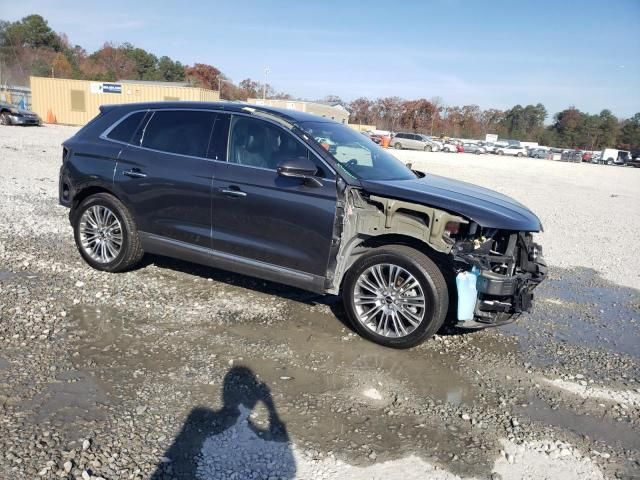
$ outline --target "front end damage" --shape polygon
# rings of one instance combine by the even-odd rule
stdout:
[[[343,275],[359,256],[367,252],[371,245],[381,245],[401,239],[417,240],[427,246],[422,250],[434,257],[446,277],[450,279],[450,297],[461,296],[455,285],[455,275],[473,272],[476,277],[471,298],[465,291],[465,301],[474,303],[468,306],[472,314],[461,316],[460,306],[456,312],[457,326],[464,328],[478,328],[502,325],[513,320],[522,313],[531,310],[534,290],[544,278],[547,270],[540,246],[533,242],[532,233],[495,229],[486,229],[471,220],[447,211],[420,204],[370,194],[358,188],[344,186],[334,229],[334,254],[328,268],[326,293],[338,293]]]
[[[475,296],[473,310],[473,318],[462,318],[458,314],[458,326],[464,328],[477,328],[502,325],[513,320],[522,313],[530,311],[533,304],[534,290],[546,276],[547,267],[543,257],[541,247],[533,241],[531,233],[504,231],[494,229],[483,231],[476,224],[470,223],[466,237],[455,242],[451,251],[456,272],[460,273],[472,271],[476,277]],[[473,230],[481,230],[478,234]]]

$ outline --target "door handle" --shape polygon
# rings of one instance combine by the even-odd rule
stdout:
[[[147,175],[136,168],[132,168],[132,169],[125,171],[123,171],[123,175],[134,178],[143,178],[147,177]]]
[[[237,188],[228,187],[230,188],[224,188],[220,189],[221,193],[228,196],[241,197],[245,197],[248,195],[247,194],[236,187]]]

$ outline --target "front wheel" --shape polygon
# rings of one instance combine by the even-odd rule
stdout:
[[[431,152],[432,150],[432,146],[428,145],[427,145],[424,147],[424,151],[427,152]]]
[[[394,148],[397,150],[401,150],[402,148],[402,146],[399,142],[394,144]]]
[[[98,193],[83,200],[72,212],[72,223],[74,230],[74,236],[77,248],[86,262],[95,269],[110,272],[119,272],[128,270],[137,264],[144,254],[134,220],[127,208],[115,197],[107,193]]]
[[[0,114],[0,125],[10,125],[10,122],[8,114],[6,112],[2,112],[4,113]]]
[[[343,285],[343,299],[346,310],[355,330],[362,336],[383,346],[394,348],[409,348],[421,343],[436,333],[444,321],[449,303],[447,285],[441,272],[434,262],[418,250],[403,245],[391,245],[377,248],[357,260],[347,273]]]
[[[518,154],[517,152],[517,157],[523,157],[523,154],[519,152]]]
[[[500,150],[496,153],[499,155],[504,155],[504,152]]]

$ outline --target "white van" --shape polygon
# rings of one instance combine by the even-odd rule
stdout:
[[[600,159],[600,163],[611,165],[624,165],[631,160],[630,152],[628,151],[608,148],[603,150]]]

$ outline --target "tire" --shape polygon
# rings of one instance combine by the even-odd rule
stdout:
[[[435,334],[443,324],[448,310],[449,300],[447,285],[441,271],[432,260],[418,250],[402,245],[390,245],[374,249],[357,260],[347,272],[343,284],[342,292],[345,309],[354,328],[362,337],[386,347],[402,349],[416,346]],[[379,295],[359,281],[362,275],[367,279],[374,278],[368,274],[375,265],[380,267],[383,276],[387,274],[402,284],[412,276],[419,286],[402,295],[396,290]],[[418,302],[420,297],[424,298],[423,307],[405,303],[406,307],[416,309],[410,311],[394,301],[391,307],[392,295],[398,295],[399,300],[411,301],[414,296]],[[375,302],[368,300],[371,307],[363,305],[357,306],[355,301],[356,297],[369,299],[376,298]],[[388,308],[393,312],[387,317],[384,311],[380,310],[368,319],[365,318],[372,310]],[[407,319],[413,313],[413,320],[421,319],[412,325]],[[396,321],[401,321],[405,331],[404,333],[398,327]],[[393,277],[392,271],[400,272],[397,277]],[[372,319],[372,325],[367,325],[365,321]],[[388,286],[388,281],[383,281],[384,286]],[[397,270],[391,270],[390,266],[394,266]]]
[[[4,112],[0,114],[0,125],[7,125],[5,126],[11,125],[7,112]]]
[[[497,153],[497,154],[502,156],[503,154],[504,156],[504,152],[502,150],[498,150]]]
[[[607,158],[606,164],[609,165],[613,165],[614,161],[613,158],[609,158],[608,160]]]
[[[113,195],[106,193],[100,193],[90,196],[83,200],[71,213],[71,218],[76,246],[84,260],[95,269],[108,272],[123,272],[131,269],[141,260],[144,254],[134,219],[128,209]],[[93,250],[91,246],[83,246],[83,241],[88,244],[86,232],[83,238],[83,227],[95,230],[86,219],[85,212],[91,218],[96,218],[89,215],[96,211],[108,210],[119,223],[115,232],[120,232],[119,236],[121,241],[120,247],[115,256],[102,261],[95,258],[89,250]]]
[[[399,150],[403,149],[402,148],[402,145],[398,142],[394,144],[394,149]]]
[[[432,152],[432,146],[428,145],[426,145],[423,150],[426,152]]]
[[[477,155],[480,155],[482,152],[480,150],[476,150],[474,153]]]
[[[523,154],[520,152],[515,156],[519,157],[523,157]]]

